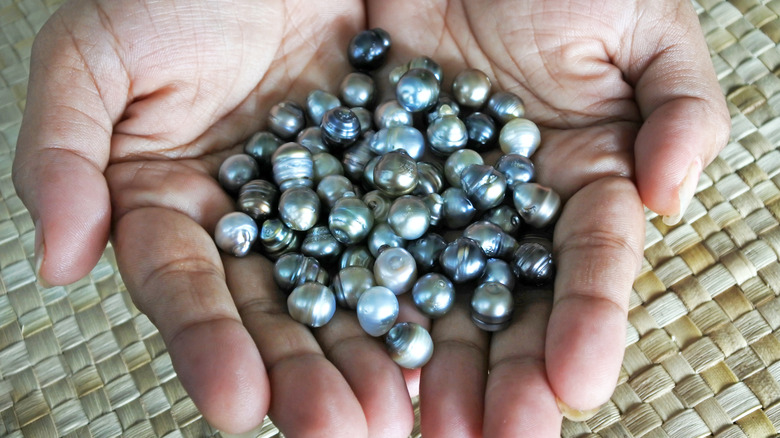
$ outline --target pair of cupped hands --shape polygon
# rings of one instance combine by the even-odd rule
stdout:
[[[399,437],[409,435],[414,421],[410,395],[420,394],[422,430],[425,436],[548,437],[559,435],[562,415],[581,420],[608,400],[616,384],[623,354],[629,291],[642,261],[645,205],[674,224],[693,195],[701,171],[728,141],[729,117],[694,10],[688,0],[356,1],[83,0],[66,2],[43,28],[34,43],[27,103],[14,163],[14,183],[35,222],[36,270],[42,285],[65,285],[88,274],[111,237],[119,268],[135,304],[159,329],[184,387],[211,425],[234,434],[259,426],[267,412],[286,436]],[[470,323],[467,301],[439,320],[426,321],[403,296],[401,318],[429,326],[435,343],[434,358],[420,371],[403,371],[389,359],[381,342],[363,333],[353,312],[340,310],[326,327],[311,330],[286,316],[284,299],[272,283],[272,263],[257,255],[239,259],[220,254],[211,237],[216,221],[235,206],[214,179],[222,159],[239,150],[241,141],[263,127],[269,107],[285,98],[300,102],[316,87],[332,91],[349,69],[345,47],[358,30],[383,27],[393,38],[389,67],[426,54],[444,66],[446,86],[463,67],[480,68],[493,79],[494,88],[513,92],[525,99],[527,115],[542,128],[542,146],[533,156],[541,183],[559,191],[566,203],[554,232],[554,252],[558,269],[553,298],[524,300],[509,328],[489,336]]]

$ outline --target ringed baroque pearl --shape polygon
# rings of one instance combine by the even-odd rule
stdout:
[[[328,152],[328,148],[322,139],[321,127],[315,126],[311,126],[303,129],[296,137],[295,142],[309,150],[312,155],[324,152]]]
[[[506,189],[506,180],[504,176],[494,168],[488,165],[473,164],[465,168],[461,174],[461,185],[470,201],[475,208],[483,211],[498,206],[503,201]]]
[[[479,108],[486,102],[490,94],[491,84],[490,80],[484,72],[476,69],[466,69],[457,74],[453,81],[452,88],[452,92],[455,99],[460,105],[472,108]]]
[[[403,248],[406,244],[406,240],[395,234],[391,227],[385,222],[381,222],[375,224],[369,235],[367,246],[370,252],[374,257],[378,257],[383,248]],[[373,265],[376,266],[376,261]]]
[[[468,138],[467,146],[476,150],[484,150],[494,145],[497,139],[499,131],[492,117],[486,114],[478,112],[474,112],[465,118],[464,123],[466,127]]]
[[[382,155],[386,154],[392,151],[402,149],[410,155],[416,161],[422,159],[425,152],[425,139],[422,133],[413,126],[399,125],[381,129],[374,134],[369,143],[370,148],[375,154]]]
[[[454,187],[448,187],[441,195],[443,199],[442,214],[445,222],[449,228],[457,229],[469,225],[476,214],[476,209],[466,195],[466,193],[463,189]]]
[[[275,213],[276,209],[279,192],[276,186],[270,182],[260,179],[256,179],[248,182],[241,187],[236,204],[237,210],[247,214],[257,222],[262,222],[268,217]]]
[[[352,144],[357,140],[361,132],[360,122],[357,116],[348,108],[341,106],[327,111],[323,116],[321,124],[322,138],[326,145],[339,151]]]
[[[217,223],[215,229],[215,241],[218,247],[227,253],[239,257],[245,256],[250,250],[258,235],[258,228],[254,220],[247,214],[240,212],[232,212],[223,216]]]
[[[278,208],[280,217],[285,224],[294,231],[308,231],[316,224],[319,217],[320,205],[320,200],[316,193],[310,188],[306,187],[294,187],[283,192],[280,198]]]
[[[343,176],[344,173],[342,164],[336,157],[326,152],[315,153],[312,157],[313,165],[313,180],[314,184],[319,184],[325,176],[336,175]]]
[[[267,123],[270,130],[279,137],[285,140],[289,140],[293,138],[305,127],[306,119],[303,108],[295,102],[291,101],[284,101],[273,106],[270,110],[268,116]]]
[[[414,240],[423,236],[428,230],[430,223],[430,213],[426,205],[420,198],[410,195],[406,195],[398,198],[393,202],[390,208],[387,219],[388,223],[396,234],[407,240]]]
[[[399,313],[399,303],[395,294],[388,288],[381,286],[374,286],[364,291],[358,299],[356,310],[359,323],[365,332],[374,337],[381,336],[388,332],[394,325]]]
[[[516,279],[509,264],[504,260],[496,258],[489,258],[486,263],[485,269],[482,276],[477,280],[481,284],[491,282],[496,282],[502,284],[507,287],[510,291],[514,290]]]
[[[516,235],[522,224],[522,220],[516,209],[506,205],[500,205],[487,211],[486,211],[482,218],[484,220],[492,223],[498,226],[506,233],[510,235]]]
[[[403,150],[396,150],[381,156],[374,169],[373,174],[373,181],[377,188],[386,195],[392,198],[411,193],[416,188],[418,177],[417,162]]]
[[[524,103],[520,97],[513,93],[505,91],[498,91],[491,96],[486,104],[485,111],[491,116],[496,119],[499,123],[504,124],[515,118],[522,118],[525,114],[525,108]]]
[[[343,197],[336,201],[328,217],[328,227],[335,238],[340,242],[346,245],[351,245],[364,241],[369,234],[374,226],[374,216],[370,208],[359,198],[352,193],[348,193]]]
[[[317,186],[316,192],[322,202],[330,209],[332,209],[336,202],[340,199],[344,197],[347,193],[354,192],[353,184],[349,179],[341,175],[329,175],[324,177]]]
[[[373,131],[367,131],[350,147],[344,153],[342,159],[342,164],[346,175],[353,180],[359,180],[362,176],[365,168],[369,161],[377,155],[369,147],[369,141],[374,135]]]
[[[425,195],[440,192],[444,186],[444,171],[441,165],[437,163],[421,161],[417,163],[418,173],[418,183],[412,194],[417,195]]]
[[[272,157],[274,181],[276,182],[282,192],[296,186],[313,187],[313,162],[311,152],[299,144],[292,142],[288,142],[277,149]]]
[[[540,285],[550,282],[554,276],[554,262],[552,252],[552,244],[548,239],[538,236],[526,236],[518,241],[518,246],[513,256],[512,264],[512,268],[515,274],[522,281],[526,283]]]
[[[258,178],[260,174],[260,170],[258,164],[252,156],[245,154],[236,154],[227,158],[220,166],[218,174],[218,179],[221,186],[228,192],[232,194],[238,192],[241,187],[250,181]]]
[[[349,266],[342,269],[334,276],[331,287],[335,294],[338,304],[346,308],[355,309],[362,293],[375,285],[374,276],[372,271],[365,267],[359,266]]]
[[[339,86],[340,99],[346,107],[369,107],[373,106],[376,92],[376,87],[373,78],[365,73],[357,72],[353,72],[346,75],[342,80]]]
[[[429,273],[419,278],[413,287],[412,294],[413,300],[417,308],[426,315],[431,318],[437,318],[444,315],[453,307],[455,300],[455,288],[451,281],[443,275],[436,273]]]
[[[341,106],[341,101],[334,95],[328,92],[321,90],[313,90],[308,95],[306,101],[306,110],[307,114],[311,120],[316,126],[320,125],[324,114],[331,109]]]
[[[527,224],[536,228],[541,228],[550,224],[556,220],[561,208],[561,199],[557,192],[550,188],[541,185],[537,183],[519,183],[512,186],[514,205],[520,215]]]
[[[363,245],[350,245],[342,253],[338,265],[340,270],[353,266],[362,267],[371,270],[373,269],[374,257],[369,250],[367,246]],[[373,283],[373,273],[372,271],[371,276]]]
[[[328,276],[327,272],[320,264],[318,260],[312,257],[308,257],[298,253],[289,253],[281,256],[275,263],[273,276],[275,282],[280,289],[285,292],[289,292],[296,287],[308,282],[315,282],[323,284],[328,284]]]
[[[432,356],[434,347],[432,339],[428,331],[418,324],[409,322],[403,322],[395,325],[387,334],[385,341],[386,347],[391,358],[399,365],[404,368],[413,369],[419,368],[423,366],[429,361]]]
[[[287,302],[288,311],[291,317],[297,321],[314,328],[323,326],[333,318],[336,308],[336,302],[333,292],[326,286],[322,284],[314,282],[307,282],[295,288],[288,297]]]
[[[418,271],[427,272],[432,270],[435,266],[441,253],[446,248],[447,243],[441,235],[434,233],[427,233],[419,239],[409,244],[406,249],[414,258],[418,267]]]
[[[477,242],[485,254],[489,258],[511,258],[518,245],[517,241],[511,236],[505,233],[496,225],[487,221],[477,221],[468,226],[463,232],[463,236],[471,239]]]
[[[463,171],[472,164],[484,164],[482,156],[476,151],[469,149],[462,149],[452,153],[446,160],[444,166],[445,177],[452,187],[461,187],[461,175]]]
[[[499,283],[493,282],[490,282],[479,285],[475,290],[471,300],[471,313],[472,321],[480,328],[487,331],[498,331],[508,326],[511,321],[514,308],[514,300],[511,291],[505,286]]]
[[[362,199],[367,206],[371,209],[376,222],[384,222],[386,221],[393,201],[387,197],[378,190],[372,190],[363,195]]]
[[[271,158],[276,149],[285,142],[272,133],[267,131],[259,131],[252,135],[246,142],[243,149],[244,153],[253,157],[261,168],[261,171],[269,170],[271,165]]]
[[[308,231],[304,239],[301,247],[301,251],[304,255],[315,258],[320,261],[327,264],[336,259],[340,254],[343,246],[334,238],[327,226],[315,226]]]
[[[534,166],[530,159],[521,155],[513,154],[507,154],[499,158],[495,165],[496,169],[506,177],[507,185],[511,187],[518,183],[525,183],[533,181],[535,175]]]
[[[442,270],[454,283],[462,283],[476,279],[481,276],[484,270],[486,262],[486,256],[477,242],[466,237],[462,237],[450,242],[440,255],[439,262]]]
[[[433,121],[428,127],[426,133],[432,151],[439,156],[447,156],[460,149],[464,148],[468,140],[468,134],[466,126],[463,121],[459,118],[449,106],[443,105],[440,110],[440,117]]]
[[[439,82],[434,74],[430,70],[421,68],[413,68],[406,72],[399,80],[396,86],[396,98],[402,107],[411,112],[420,112],[425,111],[431,108],[435,105],[439,95],[440,89]]]
[[[300,248],[301,242],[300,236],[288,227],[278,218],[272,218],[263,222],[260,232],[260,242],[266,256],[272,260],[276,260],[284,254],[292,252],[298,252]]]
[[[411,113],[401,106],[399,102],[395,99],[391,99],[381,104],[375,109],[374,116],[374,121],[378,129],[388,128],[394,126],[399,126],[403,125],[408,126],[413,126],[413,118]]]
[[[382,251],[376,259],[374,266],[374,272],[375,280],[378,285],[386,287],[391,290],[394,294],[398,295],[408,291],[412,288],[417,278],[416,262],[410,253],[403,248],[389,248]]]
[[[533,122],[524,118],[514,118],[504,125],[499,134],[499,144],[502,151],[506,154],[517,154],[530,158],[540,145],[541,139],[541,134],[537,125]]]
[[[374,70],[382,66],[392,45],[390,35],[384,30],[380,28],[373,28],[375,29],[365,30],[360,32],[351,39],[347,51],[348,62],[355,68],[359,70]]]

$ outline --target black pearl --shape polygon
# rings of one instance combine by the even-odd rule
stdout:
[[[528,236],[519,240],[517,248],[513,255],[512,266],[513,271],[520,280],[526,283],[538,285],[548,283],[553,279],[555,270],[552,249],[552,244],[548,239],[537,236]]]
[[[516,235],[522,225],[522,221],[516,209],[507,205],[501,205],[485,212],[481,219],[497,225],[506,233],[510,235]]]
[[[448,227],[456,229],[464,227],[470,223],[476,214],[476,209],[466,195],[464,189],[453,187],[449,187],[441,195],[443,199],[442,213],[444,220]]]
[[[323,116],[321,127],[323,140],[329,146],[339,151],[350,145],[356,141],[360,134],[360,122],[358,118],[349,108],[343,107],[336,107],[326,112]]]
[[[499,123],[504,124],[515,118],[520,118],[524,117],[525,111],[524,103],[520,97],[513,93],[505,91],[498,91],[491,96],[486,104],[485,111],[497,120]]]
[[[342,157],[342,163],[345,175],[355,181],[359,181],[362,177],[364,169],[369,161],[377,155],[369,147],[369,141],[373,136],[373,131],[367,131],[351,146],[345,151]]]
[[[308,282],[316,282],[322,284],[328,284],[329,280],[327,272],[315,258],[296,253],[290,253],[281,256],[275,263],[273,276],[275,282],[280,289],[285,292],[289,292],[296,287]]]
[[[413,125],[413,119],[412,114],[401,106],[396,99],[392,99],[381,104],[374,110],[374,121],[378,129],[387,128],[400,125],[411,126]]]
[[[323,152],[328,152],[329,150],[322,138],[321,128],[317,126],[312,126],[304,129],[297,135],[296,142],[310,151],[312,155]]]
[[[441,253],[448,244],[441,235],[434,233],[427,233],[426,235],[410,243],[406,248],[414,258],[417,264],[419,272],[429,272],[435,267],[438,262],[439,257]]]
[[[450,243],[447,246],[441,253],[439,257],[439,262],[443,272],[455,283],[462,283],[479,278],[483,273],[486,263],[487,258],[477,242],[469,238],[461,237]]]
[[[473,164],[465,168],[461,175],[461,185],[474,207],[480,210],[486,210],[497,206],[503,201],[506,189],[506,180],[504,176],[494,168],[488,165]]]
[[[353,37],[349,44],[347,51],[347,56],[350,64],[355,68],[359,70],[375,70],[383,65],[391,47],[391,39],[389,34],[381,28],[373,28],[375,29],[361,31]]]
[[[264,220],[260,232],[260,243],[264,253],[270,260],[276,260],[284,254],[299,252],[302,240],[299,234],[289,228],[278,218]]]
[[[268,217],[275,213],[279,194],[278,188],[272,183],[265,180],[257,179],[249,182],[242,186],[239,192],[238,199],[236,204],[237,210],[247,214],[260,224]]]
[[[392,198],[411,193],[415,188],[417,184],[418,174],[417,165],[414,159],[404,150],[397,150],[388,153],[381,157],[373,171],[374,183],[383,193]]]
[[[474,112],[465,118],[464,122],[468,136],[468,141],[467,145],[472,149],[482,151],[494,146],[497,140],[499,131],[493,118],[484,113],[478,112]]]
[[[305,127],[306,119],[303,108],[295,102],[291,101],[285,101],[273,106],[269,112],[267,121],[269,129],[276,135],[285,140],[289,140],[293,138]]]

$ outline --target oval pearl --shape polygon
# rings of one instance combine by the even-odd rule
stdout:
[[[413,300],[418,309],[430,318],[437,318],[447,313],[453,306],[455,302],[455,288],[451,281],[443,275],[436,273],[430,273],[421,277],[415,284],[412,291]]]
[[[516,235],[520,229],[522,224],[522,221],[516,209],[507,205],[501,205],[485,212],[485,214],[481,218],[498,226],[506,233],[510,235]]]
[[[464,123],[466,127],[468,138],[467,146],[476,150],[485,150],[493,146],[497,139],[499,131],[492,117],[486,114],[478,112],[474,112],[464,119]]]
[[[369,142],[372,152],[381,155],[397,150],[403,150],[409,154],[415,161],[422,159],[425,152],[425,139],[422,133],[412,126],[400,125],[381,129],[375,133]]]
[[[392,44],[390,36],[387,32],[380,28],[374,28],[376,29],[364,30],[356,34],[350,41],[347,51],[348,62],[355,68],[359,70],[375,70],[383,65]]]
[[[476,279],[483,273],[487,258],[477,242],[468,238],[462,237],[450,242],[440,255],[439,262],[443,272],[456,283],[461,283]]]
[[[461,187],[461,174],[465,168],[473,164],[484,164],[484,161],[481,155],[476,151],[469,149],[462,149],[452,153],[445,161],[444,168],[445,177],[451,186],[459,188]]]
[[[273,106],[270,110],[268,115],[267,124],[270,130],[279,137],[286,140],[292,139],[305,127],[306,119],[303,108],[295,102],[291,101],[284,101]]]
[[[362,267],[371,270],[373,269],[374,257],[369,250],[367,246],[363,245],[350,245],[342,253],[338,264],[339,269],[343,269],[354,266],[357,267]],[[371,271],[371,277],[373,283],[373,271]]]
[[[320,200],[316,193],[311,189],[307,187],[293,187],[283,192],[280,198],[278,208],[280,217],[285,224],[294,231],[307,231],[315,225],[319,217],[320,205]]]
[[[376,87],[373,78],[365,73],[357,72],[353,72],[346,75],[342,80],[339,86],[340,99],[346,107],[372,107],[376,93]]]
[[[506,188],[506,180],[504,176],[494,168],[488,165],[473,164],[465,168],[461,174],[461,185],[473,206],[479,210],[486,210],[498,206],[504,199]]]
[[[506,123],[501,130],[499,134],[499,144],[502,151],[506,154],[516,154],[530,158],[540,145],[541,139],[541,134],[537,125],[533,122],[524,118],[515,118]]]
[[[439,95],[440,89],[439,82],[434,74],[429,70],[421,68],[413,68],[406,72],[399,80],[396,86],[396,97],[401,106],[411,112],[419,112],[427,110],[435,105]]]
[[[409,244],[406,249],[414,258],[418,267],[418,271],[426,272],[432,270],[438,261],[440,254],[446,248],[447,243],[441,235],[434,233],[428,233],[419,239]]]
[[[512,266],[513,271],[520,280],[526,283],[539,285],[551,282],[554,277],[555,269],[552,251],[552,244],[548,239],[537,236],[527,236],[518,241],[518,246],[513,255]]]
[[[322,139],[321,127],[315,126],[304,128],[296,137],[296,141],[295,142],[307,149],[313,155],[320,153],[327,152],[329,150]]]
[[[457,74],[453,80],[452,91],[455,100],[461,105],[472,108],[479,108],[486,102],[490,94],[491,84],[490,80],[485,73],[477,69],[466,69]]]
[[[337,258],[340,254],[342,247],[340,243],[334,238],[327,226],[317,226],[310,229],[307,233],[304,239],[301,247],[301,251],[304,255],[315,258],[324,263],[329,263]]]
[[[331,286],[335,294],[338,304],[345,308],[356,309],[358,301],[362,293],[375,285],[373,272],[367,268],[360,266],[349,266],[341,269],[334,277]]]
[[[318,185],[316,193],[328,209],[332,209],[336,202],[350,192],[354,193],[354,190],[352,182],[344,176],[338,175],[328,175],[322,179]]]
[[[417,162],[418,174],[418,183],[412,194],[422,196],[440,192],[444,186],[444,172],[442,167],[439,163],[425,162]]]
[[[323,116],[321,124],[322,138],[326,145],[339,151],[355,142],[359,137],[361,128],[359,119],[348,107],[340,106],[327,111]]]
[[[290,315],[294,320],[312,327],[321,327],[331,320],[336,311],[336,302],[333,292],[326,286],[322,284],[312,282],[308,282],[296,287],[288,297],[287,302],[288,311]]]
[[[536,228],[542,228],[554,222],[557,218],[561,208],[561,199],[557,192],[550,188],[536,183],[520,183],[512,186],[514,205],[523,220],[529,225]]]
[[[418,174],[417,165],[414,159],[407,153],[403,150],[397,150],[388,153],[382,156],[377,163],[373,173],[373,181],[377,188],[384,194],[392,198],[411,193],[415,188],[417,184]]]
[[[394,126],[413,126],[413,118],[411,113],[401,106],[399,102],[395,99],[392,99],[385,102],[376,107],[374,114],[374,121],[378,129],[388,128]]]
[[[471,239],[477,242],[485,254],[489,258],[508,258],[512,256],[518,245],[517,241],[511,236],[505,233],[495,224],[485,221],[478,221],[468,226],[464,231],[463,236]]]
[[[294,187],[313,187],[313,162],[311,152],[299,144],[292,142],[288,142],[277,149],[272,157],[274,180],[277,184],[282,192]]]
[[[470,223],[476,214],[476,210],[466,195],[465,190],[455,187],[449,187],[441,195],[443,199],[442,213],[444,221],[449,228],[456,229],[464,227]]]
[[[499,283],[494,282],[490,282],[479,285],[475,290],[471,300],[471,313],[472,321],[480,328],[487,331],[497,331],[507,327],[511,321],[514,308],[514,300],[511,291],[505,286]]]
[[[324,114],[331,109],[341,106],[341,101],[334,95],[323,90],[313,90],[307,95],[306,104],[306,111],[312,123],[317,126],[320,125]]]
[[[288,227],[278,218],[268,219],[262,224],[260,232],[260,242],[266,256],[272,260],[276,260],[281,256],[287,253],[300,251],[301,239],[299,235]]]
[[[352,245],[360,242],[366,239],[374,226],[374,216],[370,208],[359,198],[351,194],[347,195],[336,201],[328,217],[328,227],[335,238],[340,242],[346,245]]]
[[[273,276],[275,282],[280,289],[285,292],[289,292],[296,287],[308,282],[317,282],[323,284],[328,284],[328,275],[326,270],[322,268],[318,260],[312,257],[308,257],[298,253],[289,253],[283,255],[275,262]]]
[[[408,291],[412,288],[417,278],[416,262],[410,253],[402,248],[389,248],[382,251],[378,256],[374,265],[374,274],[377,285],[384,286],[391,290],[394,294],[398,295]]]
[[[429,333],[421,326],[415,323],[407,322],[396,324],[387,334],[385,341],[386,347],[391,358],[400,366],[409,369],[414,369],[422,367],[429,361],[432,356],[434,347],[432,339]]]
[[[271,215],[275,213],[279,194],[277,187],[271,182],[260,179],[256,179],[248,182],[241,187],[236,204],[237,210],[247,214],[257,222],[261,222]]]
[[[246,142],[243,149],[244,153],[253,157],[262,169],[269,169],[271,164],[271,158],[276,149],[285,142],[270,132],[266,131],[260,131],[252,135]]]
[[[223,189],[232,194],[238,192],[241,187],[250,181],[259,177],[260,171],[258,164],[252,156],[245,154],[235,154],[224,160],[220,166],[218,174],[218,180]]]
[[[430,224],[430,213],[424,202],[416,196],[406,195],[398,198],[394,201],[390,208],[387,219],[388,223],[396,234],[407,240],[414,240],[419,238],[427,232]]]
[[[386,287],[378,286],[374,286],[363,292],[360,296],[357,303],[356,310],[359,323],[365,332],[372,336],[376,337],[381,336],[388,332],[394,325],[399,313],[399,303],[397,298],[393,292]]]
[[[505,91],[498,91],[491,96],[486,104],[485,111],[501,124],[505,124],[515,118],[522,118],[525,114],[524,102],[520,97],[513,93]]]
[[[240,212],[232,212],[225,215],[217,222],[214,233],[217,246],[223,251],[229,254],[239,257],[245,256],[250,250],[258,235],[258,227],[254,220],[247,214]]]
[[[486,263],[485,270],[478,280],[480,284],[491,282],[494,282],[502,284],[507,287],[510,291],[514,290],[516,279],[509,264],[505,260],[494,258],[489,258]]]
[[[374,257],[378,257],[381,249],[386,247],[391,248],[403,248],[406,244],[406,240],[405,240],[393,232],[392,228],[385,222],[376,223],[369,236],[367,243],[368,248],[370,252]],[[376,266],[376,261],[373,265]]]
[[[511,187],[518,183],[522,183],[531,182],[534,178],[535,174],[534,165],[530,159],[521,155],[513,154],[507,154],[499,158],[495,165],[495,168],[504,175],[507,181],[507,185]]]

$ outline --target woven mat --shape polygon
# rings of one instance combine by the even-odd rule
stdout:
[[[648,211],[644,265],[631,294],[626,352],[619,382],[611,401],[589,422],[563,422],[563,437],[769,437],[780,432],[780,151],[780,77],[780,0],[700,0],[695,4],[733,120],[732,142],[706,170],[683,224],[670,229]],[[110,246],[90,276],[70,286],[39,290],[32,271],[34,226],[12,187],[10,172],[26,91],[30,48],[35,33],[62,0],[0,0],[0,436],[18,437],[211,436],[219,434],[206,423],[180,385],[159,334],[146,317],[134,309],[117,270]],[[275,437],[279,433],[268,420],[256,436]]]

